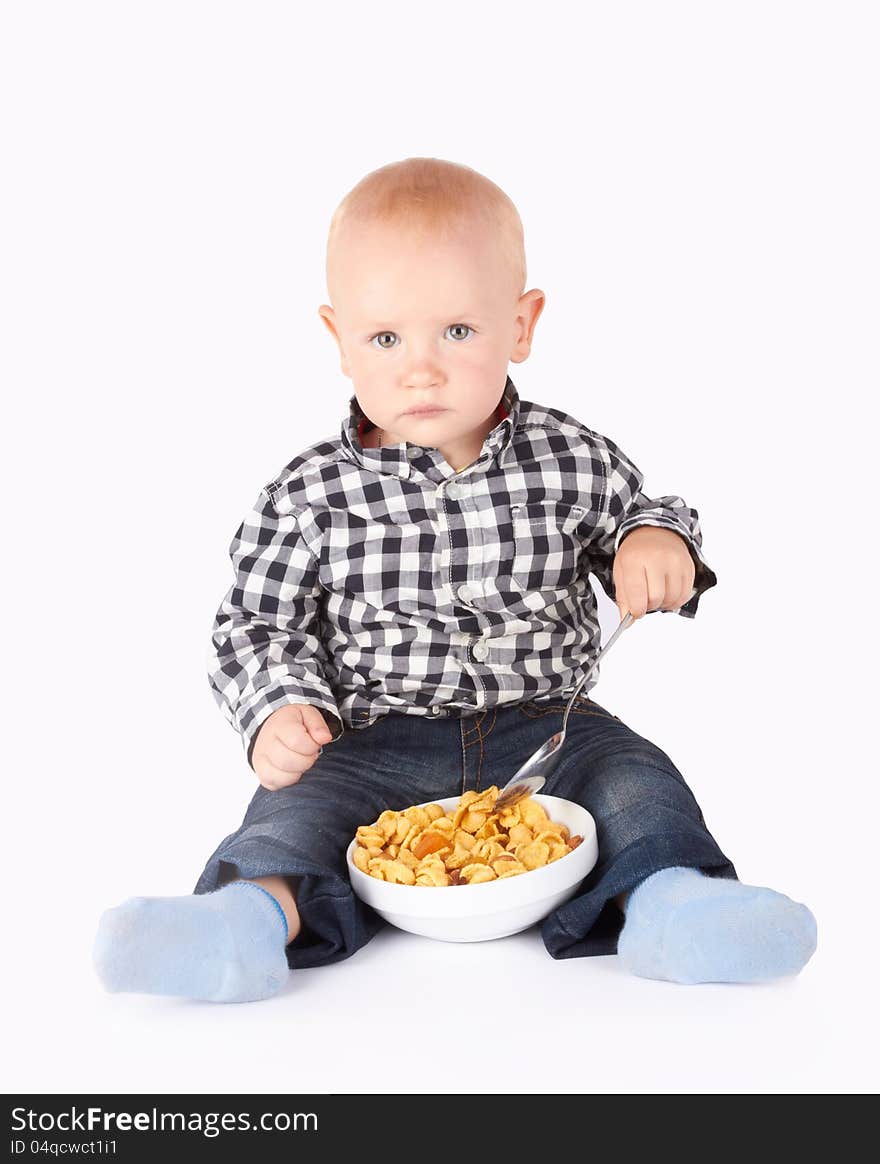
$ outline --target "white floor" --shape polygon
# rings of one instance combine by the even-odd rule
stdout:
[[[868,1072],[870,1049],[861,1046],[863,994],[853,966],[840,991],[827,930],[824,950],[797,979],[771,985],[683,987],[626,976],[616,957],[552,961],[544,950],[537,930],[492,943],[453,946],[386,930],[352,959],[331,967],[292,974],[287,992],[264,1003],[226,1006],[138,996],[106,996],[88,972],[85,925],[77,937],[75,908],[54,946],[55,961],[29,964],[6,1026],[6,1045],[15,1049],[4,1091],[309,1093],[414,1092],[845,1092],[877,1089]]]

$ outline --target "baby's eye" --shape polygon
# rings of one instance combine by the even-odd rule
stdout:
[[[379,342],[379,347],[385,350],[390,350],[394,345],[393,340],[397,338],[396,333],[389,331],[383,331],[371,337],[370,343],[373,344],[377,339]],[[453,331],[473,333],[475,330],[468,325],[458,324],[448,326],[447,331]],[[469,336],[460,334],[453,337],[459,341],[469,338]],[[393,342],[385,343],[386,338]]]

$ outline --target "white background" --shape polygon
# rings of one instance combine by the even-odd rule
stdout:
[[[4,876],[4,1091],[341,1092],[379,1091],[828,1092],[876,1090],[876,746],[876,475],[878,259],[876,7],[867,3],[481,3],[316,4],[152,2],[5,4],[0,25],[2,205]],[[548,296],[529,361],[509,368],[522,397],[561,408],[618,442],[643,470],[651,496],[676,492],[699,511],[706,555],[719,577],[693,621],[669,614],[647,616],[609,654],[595,698],[672,755],[743,881],[770,886],[808,904],[819,921],[819,950],[800,977],[762,986],[680,986],[626,976],[616,957],[553,961],[535,930],[499,942],[453,946],[387,930],[347,962],[295,974],[275,1000],[236,1007],[104,992],[91,969],[91,944],[101,910],[132,895],[188,894],[218,841],[237,827],[255,785],[237,737],[212,701],[204,666],[212,618],[230,580],[227,545],[261,486],[308,443],[338,433],[351,391],[316,309],[327,300],[323,262],[327,226],[336,203],[370,169],[414,154],[460,161],[493,178],[516,202],[525,226],[529,282]],[[493,1002],[509,1009],[500,1026],[484,1017]],[[605,633],[616,624],[615,608],[601,596]]]

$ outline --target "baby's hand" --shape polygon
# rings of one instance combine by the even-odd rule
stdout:
[[[695,565],[684,538],[674,531],[653,526],[642,526],[636,528],[622,539],[613,564],[613,579],[616,601],[619,607],[621,620],[628,611],[636,620],[657,609],[677,610],[690,599],[694,591]]]
[[[332,735],[319,709],[310,705],[291,704],[274,711],[260,726],[252,754],[252,764],[261,784],[269,790],[276,790],[295,784],[313,764],[323,744],[330,742]]]

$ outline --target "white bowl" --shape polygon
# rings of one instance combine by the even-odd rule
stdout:
[[[346,856],[352,887],[356,895],[394,926],[412,933],[444,941],[465,942],[495,939],[519,932],[543,919],[559,905],[573,896],[580,884],[596,863],[598,852],[595,823],[590,813],[579,805],[559,797],[537,794],[532,798],[543,807],[551,821],[566,825],[572,835],[583,835],[583,842],[567,855],[543,867],[496,881],[464,885],[435,887],[402,885],[382,881],[362,872],[353,864],[354,839],[348,848]],[[437,803],[447,812],[458,806],[460,797],[451,797],[425,803]]]

